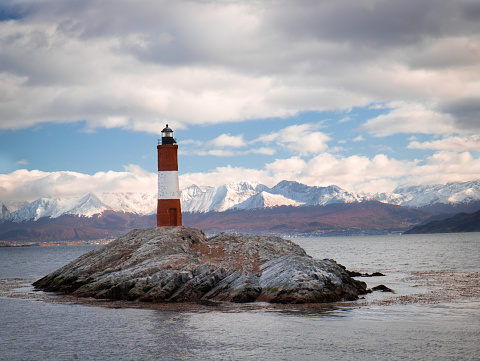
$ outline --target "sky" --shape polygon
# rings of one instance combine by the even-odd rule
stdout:
[[[173,1],[151,0],[0,0],[0,201],[33,200],[43,196],[72,197],[91,192],[156,192],[156,145],[162,129],[169,124],[179,145],[180,188],[192,185],[216,186],[240,180],[257,181],[271,187],[282,180],[292,180],[314,186],[336,185],[354,192],[389,192],[400,186],[432,184],[480,179],[480,2],[476,0],[274,0],[181,0]]]

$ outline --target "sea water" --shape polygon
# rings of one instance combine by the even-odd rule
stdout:
[[[32,291],[31,282],[60,267],[84,253],[101,246],[76,246],[0,248],[0,360],[480,360],[480,233],[450,234],[307,238],[291,238],[314,257],[334,259],[351,270],[368,273],[381,272],[386,276],[359,278],[371,287],[381,284],[393,289],[395,293],[374,292],[357,301],[305,307],[256,304],[233,305],[226,303],[208,303],[200,305],[173,305],[157,309],[125,307],[121,305],[74,300]]]

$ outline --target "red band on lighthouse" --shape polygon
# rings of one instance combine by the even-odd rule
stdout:
[[[178,164],[177,155],[178,145],[172,144],[176,142],[173,138],[173,132],[168,126],[162,132],[162,144],[157,145],[158,157],[158,193],[157,216],[157,227],[166,226],[182,226],[182,219],[180,197],[178,177]]]

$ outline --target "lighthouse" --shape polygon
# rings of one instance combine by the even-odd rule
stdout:
[[[178,146],[173,136],[173,130],[167,125],[162,131],[162,139],[157,146],[158,156],[158,193],[157,216],[157,227],[168,226],[182,226],[182,219],[178,175],[178,165],[177,154]]]

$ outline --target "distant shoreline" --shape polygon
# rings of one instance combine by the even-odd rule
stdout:
[[[94,245],[104,245],[109,243],[114,240],[106,240],[84,241],[75,241],[71,242],[71,241],[52,243],[54,242],[33,243],[23,244],[20,243],[18,244],[12,244],[2,243],[0,244],[0,248],[3,247],[42,247],[65,246],[71,246]]]

